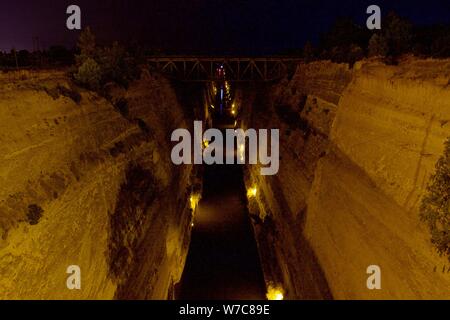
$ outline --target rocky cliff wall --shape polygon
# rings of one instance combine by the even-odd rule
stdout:
[[[450,116],[449,61],[406,59],[397,66],[388,66],[376,61],[359,62],[352,70],[346,66],[322,61],[299,66],[293,78],[268,88],[260,88],[255,96],[246,97],[254,115],[248,120],[249,126],[265,128],[280,128],[280,170],[276,176],[260,176],[258,168],[248,166],[247,187],[258,186],[258,195],[249,199],[249,207],[254,216],[254,224],[267,281],[272,281],[285,289],[288,298],[310,297],[315,298],[450,298],[450,284],[448,260],[438,256],[431,245],[429,232],[419,218],[418,207],[437,160],[442,154],[445,139],[450,135],[448,120]],[[382,290],[368,290],[366,284],[368,276],[366,270],[369,265],[379,265],[382,273]]]
[[[166,298],[181,275],[189,241],[191,212],[189,198],[195,179],[191,166],[173,167],[170,161],[170,133],[174,128],[186,126],[182,109],[170,84],[147,73],[127,90],[109,86],[109,100],[74,86],[63,72],[53,71],[8,73],[0,76],[0,231],[0,298],[59,299]],[[66,270],[69,265],[78,265],[81,270],[81,290],[68,290],[66,284],[67,276]]]

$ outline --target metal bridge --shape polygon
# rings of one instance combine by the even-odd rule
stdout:
[[[226,74],[226,80],[238,82],[247,81],[271,81],[278,80],[293,73],[298,62],[303,60],[295,57],[246,57],[204,57],[182,56],[153,56],[147,58],[147,62],[152,70],[158,71],[171,78],[183,81],[205,82],[217,80],[216,69],[223,64]]]

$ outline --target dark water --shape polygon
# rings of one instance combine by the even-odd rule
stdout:
[[[246,191],[244,186],[241,165],[205,165],[204,182],[204,191],[196,213],[190,248],[178,293],[178,299],[265,299],[265,287],[255,240],[245,204]]]

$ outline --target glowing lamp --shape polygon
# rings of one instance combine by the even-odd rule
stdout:
[[[193,210],[191,211],[195,211],[195,210],[200,199],[201,198],[197,195],[191,195],[189,199],[191,209]]]
[[[248,198],[255,197],[257,194],[257,188],[255,187],[251,187],[253,188],[249,188],[247,191],[247,194]]]
[[[269,287],[266,296],[268,300],[283,300],[284,298],[283,291],[281,288],[277,288],[270,286]]]

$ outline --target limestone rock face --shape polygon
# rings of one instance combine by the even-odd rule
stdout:
[[[255,217],[254,224],[267,281],[281,284],[290,298],[344,298],[367,299],[450,298],[450,279],[447,272],[450,266],[446,258],[438,257],[430,242],[429,232],[419,218],[418,207],[437,160],[442,154],[445,139],[450,136],[450,61],[406,59],[397,66],[387,66],[374,60],[358,62],[352,70],[346,66],[322,61],[298,66],[297,71],[293,78],[271,87],[261,89],[257,95],[245,97],[251,106],[253,114],[248,121],[248,127],[280,128],[280,170],[276,176],[260,176],[258,167],[248,166],[247,187],[257,185],[259,190],[257,197],[249,199],[250,210]],[[380,265],[382,277],[382,290],[369,290],[365,284],[369,275],[365,272],[370,265]]]
[[[419,218],[418,209],[428,181],[438,158],[442,155],[445,139],[450,136],[450,126],[446,123],[450,117],[450,90],[447,83],[450,78],[450,61],[406,60],[398,66],[387,66],[377,63],[364,63],[354,73],[352,81],[343,93],[331,131],[332,147],[329,154],[319,162],[313,187],[308,202],[308,211],[306,233],[316,252],[337,298],[439,298],[450,299],[450,279],[447,270],[449,264],[447,259],[438,257],[431,245],[429,232]],[[372,264],[380,266],[383,278],[381,290],[367,290],[365,269]]]
[[[188,244],[191,213],[188,205],[189,189],[192,182],[192,166],[174,167],[170,160],[170,133],[173,128],[187,126],[174,92],[168,82],[145,74],[127,90],[112,89],[110,101],[93,93],[74,87],[63,72],[53,71],[41,72],[9,73],[0,76],[0,294],[0,298],[19,299],[61,299],[166,298],[172,286],[181,275]],[[78,265],[81,270],[81,290],[69,290],[66,285],[67,269],[71,265]],[[136,263],[146,260],[145,268],[137,268]],[[140,278],[140,284],[135,286],[136,278]]]
[[[355,75],[351,84],[346,90],[339,104],[339,110],[332,129],[332,140],[335,145],[367,172],[381,190],[392,197],[398,204],[408,210],[415,210],[436,162],[443,151],[443,143],[450,133],[450,92],[449,88],[450,64],[449,60],[406,60],[398,66],[387,66],[375,63],[362,65]]]

